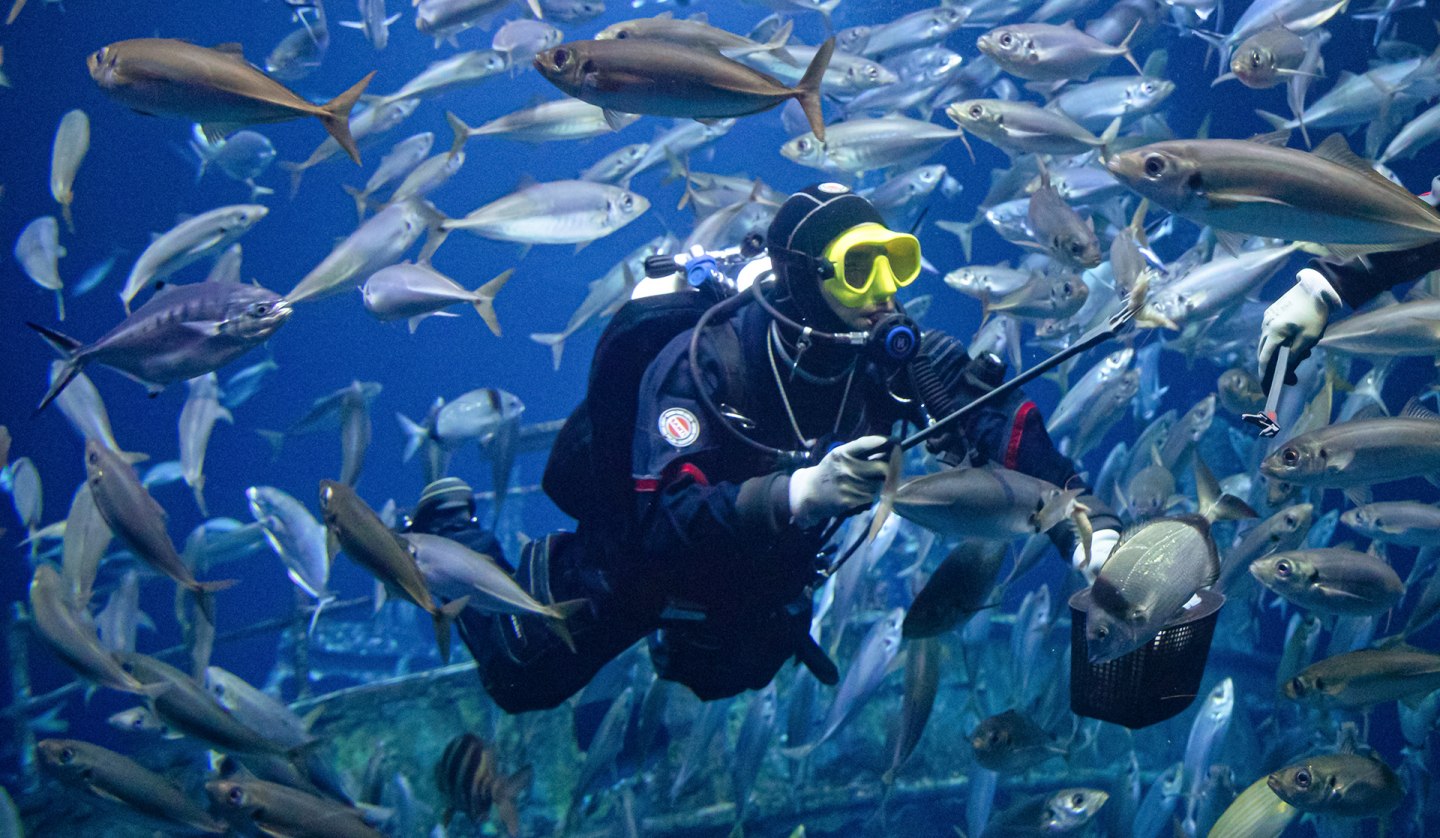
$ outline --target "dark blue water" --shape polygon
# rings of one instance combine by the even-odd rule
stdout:
[[[30,456],[44,479],[46,524],[62,518],[83,475],[82,444],[55,408],[33,418],[30,411],[45,390],[51,351],[23,322],[35,321],[89,342],[109,329],[123,315],[116,296],[134,257],[182,216],[248,200],[247,188],[213,171],[197,184],[186,122],[137,115],[105,96],[86,72],[85,55],[114,40],[151,36],[183,38],[205,46],[237,40],[255,64],[294,26],[281,2],[113,3],[69,0],[64,8],[32,0],[14,25],[0,30],[10,89],[0,89],[0,244],[0,354],[4,357],[1,421],[15,437],[11,457]],[[428,320],[411,336],[403,323],[379,323],[364,311],[357,291],[305,304],[269,344],[281,371],[210,438],[206,493],[213,514],[250,521],[243,491],[256,483],[280,487],[315,508],[316,483],[339,472],[338,434],[322,433],[291,439],[278,461],[254,430],[285,428],[305,413],[313,399],[358,379],[385,385],[372,407],[375,433],[358,490],[377,509],[389,498],[409,506],[424,483],[419,460],[404,464],[396,411],[420,420],[436,395],[450,399],[476,387],[499,387],[521,396],[529,422],[563,418],[580,399],[597,330],[587,329],[569,339],[560,371],[552,371],[550,349],[527,339],[529,332],[559,331],[593,280],[641,243],[667,230],[683,237],[693,224],[690,212],[675,210],[683,184],[664,181],[662,167],[641,175],[631,187],[651,199],[652,209],[636,222],[577,253],[569,246],[520,246],[454,234],[435,258],[435,267],[470,288],[511,266],[517,273],[495,304],[505,335],[496,339],[473,314]],[[445,109],[474,125],[558,93],[529,67],[423,103],[410,119],[366,149],[364,170],[339,157],[312,169],[294,201],[278,166],[263,175],[270,215],[243,239],[243,277],[284,294],[355,227],[354,207],[341,184],[361,185],[390,144],[418,131],[435,131],[437,152],[449,141]],[[108,281],[84,298],[66,298],[66,321],[56,322],[53,293],[34,287],[9,254],[13,241],[30,219],[58,212],[47,190],[51,139],[62,114],[79,107],[91,118],[91,147],[75,183],[75,235],[62,230],[61,276],[69,284],[116,249],[124,251]],[[456,218],[515,189],[522,181],[570,178],[618,146],[646,140],[669,122],[648,116],[622,131],[589,142],[530,145],[483,137],[470,141],[464,170],[430,198]],[[1208,117],[1210,137],[1243,137],[1269,129],[1252,109],[1287,112],[1283,87],[1257,93],[1231,83],[1213,89],[1204,43],[1164,28],[1139,54],[1164,46],[1177,90],[1163,110],[1177,136],[1193,136]],[[417,33],[408,5],[380,54],[357,32],[334,24],[355,14],[352,4],[331,2],[331,46],[323,66],[293,89],[316,102],[328,99],[374,68],[373,92],[393,91],[431,61],[455,51]],[[111,370],[91,369],[122,447],[161,461],[178,457],[176,421],[186,390],[176,385],[155,398]],[[756,175],[778,190],[793,190],[823,178],[777,154],[786,137],[777,111],[749,117],[691,164],[698,170]],[[225,569],[242,583],[220,597],[220,632],[290,612],[294,596],[279,561]],[[954,142],[935,156],[965,188],[952,202],[936,195],[928,217],[968,220],[986,191],[991,169],[1008,165],[1003,153],[976,142],[977,163]],[[1221,367],[1164,353],[1165,407],[1185,409],[1212,391]],[[935,297],[925,324],[967,339],[980,321],[979,306],[926,274],[912,289]],[[1374,24],[1343,17],[1328,26],[1335,37],[1325,51],[1328,74],[1365,71]],[[86,707],[72,699],[65,712],[72,736],[113,743],[104,717],[134,702],[103,690]],[[29,576],[18,523],[5,512],[0,600],[23,600]],[[217,647],[214,661],[252,680],[263,681],[275,658],[269,638]],[[142,598],[159,631],[140,635],[142,651],[178,643],[169,584],[150,583]],[[285,160],[303,160],[326,136],[315,119],[262,127]],[[177,543],[202,519],[183,483],[155,490]],[[846,1],[835,16],[837,27],[886,21],[927,3]],[[744,33],[767,12],[741,3],[693,3],[717,26]],[[69,672],[43,648],[32,643],[30,677],[37,694],[70,681]],[[943,273],[964,262],[955,238],[927,226],[920,234],[925,254]],[[523,529],[533,536],[568,524],[564,517],[539,495],[524,500]],[[1393,377],[1387,393],[1392,410],[1429,380],[1428,363],[1409,363]],[[1408,188],[1424,192],[1437,168],[1434,151],[1393,166]],[[345,598],[370,592],[371,579],[342,558],[336,562],[331,586]],[[976,234],[975,263],[1016,259],[1016,249],[984,229]],[[488,487],[490,466],[468,447],[451,469],[481,489]],[[1428,53],[1437,38],[1422,12],[1401,15],[1401,32]],[[582,38],[632,14],[615,2],[604,17],[565,29],[568,40]],[[1134,437],[1142,427],[1125,418],[1085,463],[1094,474],[1113,442]],[[511,485],[538,483],[544,457],[526,455]],[[817,16],[801,16],[796,37],[813,44],[825,35]],[[969,58],[976,56],[974,29],[963,29],[947,45]],[[1052,408],[1059,392],[1042,382],[1030,389],[1042,409]],[[490,34],[473,29],[458,36],[465,50],[488,46]],[[1285,288],[1299,259],[1266,289],[1269,300]],[[208,261],[187,268],[175,280],[198,281],[209,267]],[[1434,488],[1407,484],[1402,491],[1434,501]],[[257,351],[221,372],[221,378],[262,357]],[[1060,579],[1054,561],[1035,582]],[[1194,227],[1181,221],[1181,246],[1190,243]],[[1103,73],[1131,73],[1119,60]],[[1238,3],[1225,11],[1231,21],[1244,9]],[[1027,364],[1045,355],[1031,346]],[[1320,80],[1310,98],[1330,87]]]

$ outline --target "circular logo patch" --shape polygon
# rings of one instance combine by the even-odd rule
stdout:
[[[669,444],[677,448],[687,447],[697,441],[699,434],[699,423],[694,414],[684,408],[671,408],[664,411],[659,417],[658,426],[660,432]]]

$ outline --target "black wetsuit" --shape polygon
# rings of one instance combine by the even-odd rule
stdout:
[[[664,629],[652,642],[652,658],[661,676],[682,682],[707,701],[764,686],[787,659],[819,651],[808,648],[811,597],[825,526],[802,528],[790,522],[788,494],[789,471],[726,432],[698,401],[686,351],[690,330],[675,337],[648,367],[641,386],[633,447],[634,514],[626,520],[581,521],[575,537],[551,557],[548,577],[554,599],[590,597],[595,620],[576,631],[579,656],[531,635],[521,660],[497,654],[481,676],[495,700],[511,712],[554,706],[582,687],[603,663],[645,635]],[[867,434],[889,435],[898,419],[921,423],[924,417],[903,373],[890,376],[861,360],[849,376],[849,355],[815,348],[802,361],[802,369],[823,369],[819,383],[791,376],[781,355],[772,366],[766,340],[772,319],[757,305],[749,302],[724,324],[710,324],[700,338],[698,357],[707,391],[724,412],[744,418],[750,438],[782,450],[800,448],[790,416],[819,452]],[[951,445],[969,449],[973,463],[994,462],[1065,486],[1078,484],[1074,464],[1056,450],[1033,403],[1019,393],[974,415]],[[965,376],[968,357],[954,338],[932,331],[921,345],[956,405],[964,405],[984,391]],[[1118,525],[1102,515],[1095,528]],[[1070,537],[1058,535],[1068,558]],[[776,382],[776,368],[784,382],[784,399]],[[521,584],[530,582],[522,560]]]
[[[1347,307],[1358,308],[1388,289],[1415,280],[1440,267],[1440,241],[1407,250],[1369,254],[1364,261],[1357,259],[1341,261],[1312,260],[1308,266],[1324,275]]]

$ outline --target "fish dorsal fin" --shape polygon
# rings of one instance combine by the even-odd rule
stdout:
[[[1167,72],[1168,64],[1168,52],[1164,49],[1157,49],[1149,54],[1142,68],[1142,74],[1148,78],[1163,78]]]
[[[666,10],[654,16],[653,19],[662,20],[670,20],[674,18],[674,15],[672,11]]]
[[[691,22],[709,25],[708,13],[702,11],[688,17],[687,20]]]
[[[1313,154],[1328,161],[1365,175],[1377,184],[1382,184],[1388,189],[1401,192],[1407,197],[1414,198],[1410,193],[1373,169],[1371,165],[1352,151],[1343,135],[1335,133],[1329,136],[1318,146],[1314,150]]]
[[[1247,141],[1275,147],[1285,147],[1292,132],[1288,129],[1280,129],[1275,131],[1254,135],[1249,138]],[[1341,136],[1337,134],[1332,136]],[[1341,140],[1343,144],[1343,136]]]
[[[1383,407],[1372,402],[1366,405],[1353,414],[1349,421],[1358,421],[1385,418],[1387,415]]]
[[[1412,397],[1406,404],[1402,410],[1400,416],[1413,419],[1419,419],[1436,422],[1440,422],[1440,415],[1427,408],[1420,402],[1419,397]]]
[[[228,42],[216,45],[211,49],[244,60],[243,48],[241,44],[237,42]]]

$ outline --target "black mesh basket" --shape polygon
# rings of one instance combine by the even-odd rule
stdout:
[[[1200,603],[1161,630],[1147,645],[1104,664],[1090,664],[1087,653],[1086,618],[1090,597],[1089,587],[1071,596],[1071,706],[1073,713],[1138,729],[1169,719],[1187,708],[1198,694],[1219,612],[1225,601],[1224,595],[1206,590],[1199,591]]]

